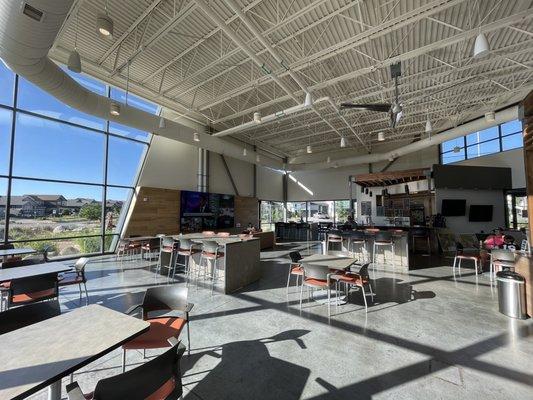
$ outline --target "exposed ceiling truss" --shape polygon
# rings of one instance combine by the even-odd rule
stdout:
[[[51,52],[51,57],[63,63],[74,45],[76,26],[79,30],[77,46],[87,72],[109,83],[125,88],[127,80],[132,92],[221,131],[252,120],[254,112],[259,111],[264,115],[278,113],[304,100],[303,86],[312,92],[314,98],[330,97],[334,105],[326,102],[270,123],[261,124],[235,134],[237,139],[262,146],[282,156],[298,156],[309,143],[317,153],[338,150],[340,135],[346,138],[348,147],[358,148],[375,146],[378,132],[384,131],[388,141],[409,141],[424,136],[424,123],[428,117],[436,130],[452,126],[488,110],[518,101],[533,87],[533,0],[269,0],[235,1],[155,0],[108,1],[108,10],[115,23],[115,36],[109,41],[97,36],[94,24],[96,14],[104,9],[104,0],[77,0]],[[389,129],[388,115],[361,110],[339,111],[333,106],[343,101],[390,102],[394,88],[388,67],[398,61],[402,62],[402,75],[399,80],[400,99],[405,114],[395,130]],[[491,54],[482,58],[472,58],[473,41],[480,32],[485,33],[491,46]],[[214,13],[224,22],[222,26],[205,12]],[[238,6],[246,20],[234,13],[232,7]],[[262,41],[253,32],[260,33]]]

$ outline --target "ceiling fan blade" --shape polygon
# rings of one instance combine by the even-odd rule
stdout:
[[[390,108],[391,108],[391,104],[363,104],[345,103],[341,103],[341,108],[348,108],[363,109],[371,111],[382,112],[389,112]]]

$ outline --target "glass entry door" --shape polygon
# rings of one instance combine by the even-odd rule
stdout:
[[[528,220],[527,197],[525,189],[515,189],[506,192],[507,226],[508,224],[508,228],[519,229],[528,227]]]

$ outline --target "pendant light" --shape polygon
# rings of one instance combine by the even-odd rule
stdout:
[[[247,156],[247,150],[245,146],[243,149],[243,156],[247,157],[245,156]]]
[[[474,46],[473,55],[473,57],[479,58],[484,56],[488,54],[490,50],[489,44],[487,38],[485,34],[480,32],[476,38]]]
[[[108,14],[107,4],[107,0],[104,7],[104,13],[98,13],[96,23],[98,33],[103,37],[106,38],[113,36],[113,25],[114,27],[113,21]]]
[[[200,140],[198,132],[194,132],[193,135],[193,140],[196,142],[200,142]]]
[[[165,129],[166,127],[166,121],[164,117],[163,119],[162,115],[159,119],[159,128],[161,129]]]
[[[306,107],[310,107],[313,106],[313,99],[311,93],[307,92],[305,96],[304,106]]]
[[[74,48],[71,52],[69,56],[67,66],[70,71],[77,73],[81,73],[82,68],[81,65],[81,59],[79,54],[77,50],[77,38],[79,26],[78,23],[78,12],[76,15],[76,28],[75,35]]]
[[[112,102],[110,104],[110,111],[109,111],[111,115],[115,116],[119,116],[120,114],[120,106],[118,103]]]
[[[383,131],[379,132],[378,131],[377,140],[380,141],[384,141],[385,139],[385,135]]]
[[[258,110],[257,112],[254,112],[253,117],[253,119],[256,124],[260,124],[262,121],[261,114]]]
[[[312,149],[311,145],[307,145],[306,150],[307,154],[311,154],[312,153]]]
[[[431,121],[429,118],[429,114],[428,116],[425,125],[425,133],[431,134],[431,133],[433,129]]]
[[[340,146],[341,148],[345,148],[346,146],[346,141],[344,137],[341,137]]]
[[[326,160],[327,163],[329,164],[331,161],[331,159],[329,155]]]
[[[256,162],[259,163],[261,161],[260,156],[258,153],[256,156]]]

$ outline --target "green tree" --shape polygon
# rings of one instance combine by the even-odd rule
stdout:
[[[86,219],[91,220],[99,220],[101,217],[102,208],[100,204],[86,204],[80,209],[79,216]]]

